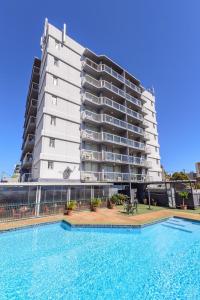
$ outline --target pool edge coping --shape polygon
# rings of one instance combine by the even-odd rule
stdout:
[[[182,219],[187,221],[199,223],[200,225],[200,220],[192,219],[194,218],[185,217],[174,215],[162,218],[148,222],[140,224],[88,224],[81,223],[79,224],[75,223],[71,223],[67,220],[61,218],[60,220],[48,221],[34,224],[30,224],[24,225],[17,227],[8,228],[0,230],[0,234],[12,231],[15,231],[25,229],[42,226],[54,224],[59,223],[65,223],[72,228],[121,228],[128,229],[126,228],[133,229],[138,229],[143,228],[163,222],[171,218],[173,218]]]
[[[31,224],[23,226],[16,227],[4,229],[2,231],[0,228],[0,234],[12,231],[22,230],[25,229],[48,225],[59,223],[65,223],[72,228],[110,228],[133,229],[137,229],[142,228],[156,224],[167,220],[172,217],[167,217],[157,220],[152,220],[152,222],[150,222],[142,224],[75,224],[71,223],[68,221],[63,219],[52,221],[42,222],[44,223]]]

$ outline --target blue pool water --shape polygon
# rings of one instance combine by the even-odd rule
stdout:
[[[200,224],[172,218],[163,222],[140,229],[91,229],[86,228],[72,229],[67,225],[59,223],[20,230],[0,234],[0,299],[18,300],[39,299],[51,299],[55,300],[60,299],[74,300],[83,299],[115,299],[119,300],[126,299],[173,300],[200,299]]]

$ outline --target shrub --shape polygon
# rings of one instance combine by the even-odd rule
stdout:
[[[101,199],[99,198],[93,198],[91,201],[91,205],[94,207],[99,207],[101,204]]]
[[[70,210],[75,210],[77,207],[77,202],[75,200],[71,200],[68,204],[67,202],[67,209]]]
[[[117,193],[119,194],[114,194],[111,198],[111,200],[114,204],[119,205],[123,205],[126,200],[127,200],[127,196],[123,194]]]

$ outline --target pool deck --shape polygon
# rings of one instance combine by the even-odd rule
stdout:
[[[119,208],[109,209],[105,208],[104,210],[103,208],[96,212],[85,211],[79,212],[73,212],[73,216],[65,216],[62,214],[36,218],[5,222],[6,223],[0,223],[0,231],[2,231],[29,226],[33,226],[39,224],[55,222],[64,220],[74,225],[112,225],[125,226],[129,225],[136,226],[140,226],[152,223],[170,217],[178,217],[193,220],[200,221],[200,214],[195,214],[187,212],[167,209],[156,211],[136,215],[129,215],[122,213]]]

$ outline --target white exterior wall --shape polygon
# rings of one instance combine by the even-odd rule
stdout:
[[[65,44],[62,43],[62,33],[49,23],[48,28],[48,39],[47,46],[43,52],[42,58],[39,100],[39,107],[37,115],[37,123],[34,154],[33,161],[33,169],[32,171],[34,179],[39,180],[50,179],[63,179],[63,173],[68,166],[72,172],[70,176],[70,180],[80,180],[80,115],[81,95],[80,91],[81,85],[81,58],[84,48],[71,39],[67,35]],[[55,147],[50,147],[50,138],[55,138]],[[53,169],[48,169],[48,161],[53,161]],[[56,124],[51,124],[51,116],[56,117]],[[54,58],[59,59],[58,66],[54,66]],[[54,85],[54,78],[57,77],[57,85]],[[57,48],[55,40],[60,42]]]
[[[142,93],[142,98],[146,100],[146,102],[144,106],[147,110],[148,114],[144,117],[147,122],[149,127],[145,131],[149,134],[150,138],[147,142],[147,146],[151,149],[151,153],[147,155],[147,160],[152,163],[151,164],[151,168],[149,170],[149,174],[150,180],[157,181],[161,181],[162,179],[162,171],[160,161],[160,146],[158,142],[158,133],[156,117],[155,102],[155,97],[151,93],[146,90]]]
[[[46,36],[47,43],[43,50],[41,67],[37,119],[32,173],[35,180],[62,180],[64,172],[68,166],[72,172],[69,179],[79,181],[80,177],[81,138],[80,134],[81,124],[81,90],[82,58],[85,48],[80,45],[69,37],[65,35],[65,43],[62,42],[62,32],[50,24],[48,24],[48,28]],[[151,153],[147,155],[147,160],[151,162],[152,166],[148,172],[151,180],[162,180],[160,163],[160,159],[155,106],[155,97],[149,92],[145,90],[141,96],[146,102],[143,106],[149,111],[145,118],[149,126],[146,131],[150,136],[150,140],[146,143],[151,149]],[[118,165],[114,166],[106,165],[106,163],[101,165],[106,172],[122,172],[122,166]],[[86,164],[91,171],[97,171],[98,164],[88,162]],[[55,138],[55,148],[49,146],[50,138]],[[88,149],[96,150],[97,146],[88,143]],[[94,125],[87,124],[86,128],[97,131]],[[56,117],[56,125],[51,124],[51,116]],[[53,162],[53,169],[48,169],[48,162]],[[131,166],[131,172],[136,172],[137,167]],[[111,151],[118,152],[118,148],[110,147]],[[55,59],[58,59],[58,66],[54,64]],[[103,145],[105,149],[109,150],[109,146]],[[58,85],[54,85],[55,77]]]

